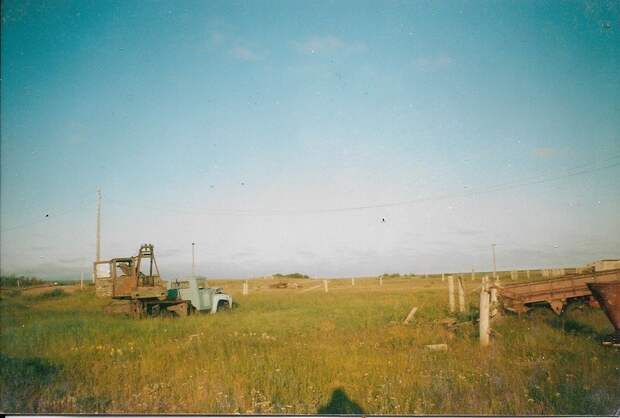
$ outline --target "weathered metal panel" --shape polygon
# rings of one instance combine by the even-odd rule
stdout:
[[[531,303],[544,302],[550,303],[556,313],[561,312],[562,306],[568,299],[589,296],[593,295],[587,285],[589,283],[602,283],[620,280],[620,269],[597,272],[592,272],[580,274],[573,274],[559,278],[541,281],[529,282],[510,285],[500,288],[499,291],[506,308],[518,312],[522,312],[528,309],[526,305]]]

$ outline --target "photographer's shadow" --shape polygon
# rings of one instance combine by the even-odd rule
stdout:
[[[318,409],[318,414],[356,414],[354,415],[364,414],[363,409],[355,402],[350,399],[342,388],[338,388],[333,391],[330,401],[325,405]]]

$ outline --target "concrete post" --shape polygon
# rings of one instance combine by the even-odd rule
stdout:
[[[489,305],[490,301],[489,294],[484,286],[480,293],[480,314],[479,323],[480,345],[484,347],[489,345]]]
[[[455,312],[455,304],[454,283],[454,278],[451,274],[448,278],[448,285],[449,305],[449,309],[451,313]]]
[[[459,311],[462,313],[466,312],[465,311],[465,293],[463,284],[462,277],[458,276],[458,286],[459,306]]]

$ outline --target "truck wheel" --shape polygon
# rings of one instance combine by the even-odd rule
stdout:
[[[230,310],[231,308],[228,301],[224,300],[220,300],[218,303],[218,307],[217,310],[218,312],[223,309]]]

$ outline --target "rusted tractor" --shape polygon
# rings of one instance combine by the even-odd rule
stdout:
[[[162,315],[185,316],[194,311],[209,311],[214,314],[221,306],[232,307],[232,298],[220,289],[208,288],[204,279],[192,278],[171,282],[161,279],[158,267],[154,255],[154,249],[152,244],[143,244],[140,248],[137,256],[94,262],[94,272],[96,280],[96,296],[101,297],[110,297],[114,300],[106,309],[106,313],[124,313],[137,318]]]

